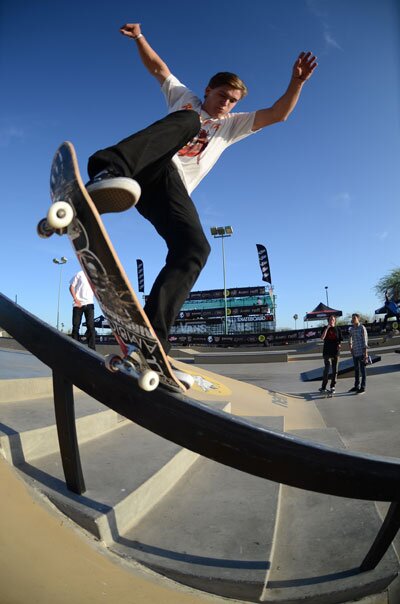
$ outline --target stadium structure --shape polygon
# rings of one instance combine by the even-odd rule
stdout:
[[[276,326],[275,310],[276,306],[276,298],[272,287],[256,286],[230,288],[226,290],[226,298],[223,289],[198,291],[192,292],[181,309],[171,332],[170,343],[217,343],[220,339],[251,340],[262,342],[271,332],[275,332]]]

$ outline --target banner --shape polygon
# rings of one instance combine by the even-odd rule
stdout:
[[[221,318],[225,316],[225,310],[222,306],[221,308],[198,309],[185,311],[180,311],[175,323],[178,324],[182,322],[214,319],[217,318]],[[254,306],[227,307],[227,317],[233,317],[266,316],[271,316],[272,318],[270,307],[263,305]],[[268,318],[267,320],[273,320]]]
[[[227,289],[226,296],[227,298],[240,297],[245,297],[261,295],[265,295],[265,287],[261,286],[255,287],[247,287],[235,288]],[[219,299],[224,297],[224,289],[215,289],[213,290],[195,291],[190,293],[189,297],[186,299],[191,301],[196,300],[202,300]]]
[[[145,289],[144,288],[144,267],[143,262],[140,258],[136,260],[137,264],[137,269],[138,287],[138,291],[144,293]]]
[[[268,282],[266,283],[272,284],[271,274],[270,267],[266,247],[260,244],[256,244],[257,249],[258,253],[260,266],[262,274],[262,280]]]

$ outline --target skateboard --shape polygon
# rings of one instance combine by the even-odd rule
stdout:
[[[108,355],[105,359],[106,368],[112,371],[121,371],[134,377],[142,389],[148,391],[154,390],[159,385],[176,392],[183,392],[185,388],[176,377],[165,353],[145,313],[140,304],[111,242],[96,206],[85,189],[79,170],[75,151],[71,142],[64,142],[56,152],[51,166],[50,185],[52,203],[45,218],[38,223],[37,230],[40,237],[46,238],[55,233],[60,235],[67,234],[73,247],[78,260],[88,279],[101,309],[121,349],[121,355]]]
[[[319,394],[325,398],[333,398],[335,396],[335,392],[330,391],[332,390],[326,390],[325,392],[321,392],[319,389],[318,394]]]

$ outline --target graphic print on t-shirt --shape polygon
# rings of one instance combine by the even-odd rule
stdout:
[[[194,139],[193,139],[188,143],[180,150],[178,152],[178,156],[197,157],[199,162],[200,160],[201,153],[205,150],[208,145],[210,140],[220,127],[220,124],[213,124],[210,119],[203,123],[203,125],[209,128],[201,128],[199,132]]]
[[[220,128],[220,124],[216,124],[211,120],[206,120],[202,122],[202,127],[197,135],[182,148],[178,152],[178,156],[197,157],[197,161],[199,162],[202,153],[208,145],[210,140]],[[181,106],[183,110],[189,110],[193,109],[192,103]]]

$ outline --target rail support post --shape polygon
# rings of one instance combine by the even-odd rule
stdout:
[[[383,557],[396,535],[400,527],[400,502],[392,502],[389,508],[383,523],[376,538],[360,567],[361,572],[369,571],[374,569]]]
[[[76,429],[73,390],[73,385],[60,374],[53,372],[53,382],[54,404],[59,444],[62,462],[67,488],[73,492],[79,494],[84,493],[86,489],[82,471]]]

